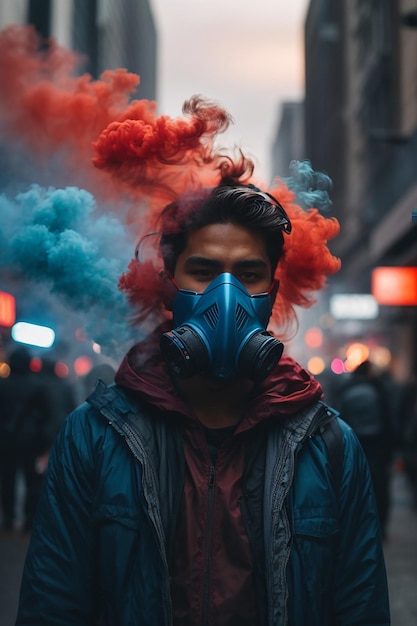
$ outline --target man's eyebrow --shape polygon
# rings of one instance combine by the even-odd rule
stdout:
[[[196,266],[200,266],[211,267],[216,268],[221,267],[221,263],[217,260],[201,256],[194,255],[187,258],[184,265],[191,267]]]
[[[234,264],[235,267],[239,269],[254,268],[265,268],[268,266],[266,261],[260,258],[251,258],[247,259],[238,261]]]
[[[223,264],[218,260],[202,256],[193,255],[186,259],[185,265],[189,267],[198,266],[213,268],[221,268]],[[242,269],[257,268],[266,268],[267,264],[265,260],[256,257],[254,258],[245,259],[237,261],[233,264],[234,268],[242,270]]]

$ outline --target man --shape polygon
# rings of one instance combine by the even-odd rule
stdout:
[[[385,625],[390,623],[384,562],[370,475],[360,445],[346,423],[337,422],[343,448],[337,459],[340,476],[336,476],[330,450],[322,434],[334,415],[321,401],[321,385],[282,351],[282,343],[266,330],[274,304],[289,305],[278,286],[288,295],[292,290],[284,275],[294,270],[286,242],[298,231],[277,199],[230,176],[211,189],[202,188],[184,195],[163,211],[160,247],[165,269],[155,279],[154,300],[164,300],[173,316],[127,354],[111,387],[100,384],[87,402],[69,416],[50,456],[46,484],[32,536],[24,572],[17,625],[75,625],[276,626]],[[297,250],[293,264],[305,261],[307,285],[314,285],[319,273],[335,271],[323,239],[317,261],[308,243]],[[136,287],[150,278],[138,248],[138,259],[121,283],[137,303],[145,291]],[[295,273],[292,293],[297,280],[306,280],[306,274]],[[306,237],[317,237],[318,225],[313,233],[306,229]]]

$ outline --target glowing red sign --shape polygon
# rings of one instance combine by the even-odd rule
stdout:
[[[0,291],[0,326],[10,327],[14,324],[16,317],[16,313],[15,300],[14,296],[8,293]]]
[[[372,275],[372,293],[380,305],[403,306],[417,306],[417,267],[378,267],[373,270]]]

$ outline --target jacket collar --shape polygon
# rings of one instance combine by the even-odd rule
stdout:
[[[256,386],[249,399],[247,413],[238,430],[247,430],[262,420],[273,416],[288,417],[319,400],[323,395],[321,385],[290,356],[284,354],[271,374],[263,381]],[[132,347],[123,360],[116,375],[115,380],[118,385],[140,395],[145,401],[165,411],[177,412],[189,417],[194,417],[179,394],[173,382],[167,365],[159,349],[159,338],[166,328],[160,327],[144,341]]]

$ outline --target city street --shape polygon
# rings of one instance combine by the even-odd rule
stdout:
[[[392,615],[392,626],[417,626],[417,513],[412,507],[412,500],[406,480],[400,471],[394,469],[392,483],[392,510],[385,551],[389,581]],[[21,574],[28,542],[28,535],[22,535],[18,530],[13,533],[1,533],[0,538],[0,622],[1,626],[14,626]]]

